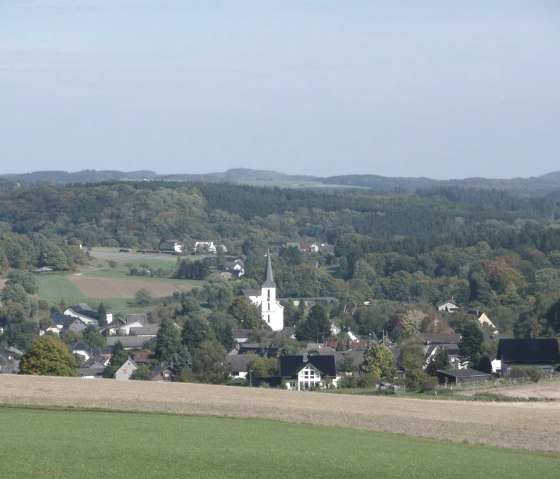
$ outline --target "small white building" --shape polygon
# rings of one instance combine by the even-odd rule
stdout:
[[[128,358],[122,366],[116,371],[115,375],[115,379],[120,380],[129,380],[131,376],[138,368],[138,366],[132,359]]]
[[[459,309],[459,308],[455,303],[453,300],[451,300],[438,306],[438,311],[443,312],[447,312],[452,313]]]

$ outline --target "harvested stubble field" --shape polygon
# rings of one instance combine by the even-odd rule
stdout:
[[[520,384],[492,386],[469,389],[459,393],[463,396],[473,396],[482,393],[490,393],[517,399],[534,399],[545,400],[560,401],[560,380],[556,379],[554,380],[544,380],[537,383],[529,382]]]
[[[86,380],[75,378],[62,378],[0,375],[0,404],[30,405],[174,413],[183,414],[262,418],[284,421],[397,433],[415,437],[427,437],[450,441],[513,448],[560,452],[560,402],[536,402],[502,403],[413,399],[335,394],[176,383],[122,382],[111,380]]]

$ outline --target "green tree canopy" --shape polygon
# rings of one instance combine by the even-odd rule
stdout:
[[[307,317],[303,321],[298,324],[296,331],[296,336],[299,341],[309,341],[324,342],[331,333],[331,326],[326,309],[323,307],[315,304],[311,309]]]
[[[11,270],[8,274],[8,280],[5,284],[20,284],[25,290],[29,294],[35,294],[38,290],[37,281],[36,283],[35,276],[30,271],[24,270]]]
[[[240,327],[247,329],[261,328],[263,323],[256,307],[246,296],[236,296],[233,300],[228,309],[228,313],[236,320]]]
[[[179,329],[173,320],[169,318],[165,318],[161,323],[156,337],[155,354],[158,359],[162,362],[170,362],[177,353],[179,352],[181,344],[181,337]]]
[[[216,384],[222,383],[228,378],[228,369],[225,363],[225,359],[226,351],[221,344],[216,341],[203,340],[198,346],[193,356],[192,366],[192,370],[197,380],[201,382]]]
[[[394,379],[396,371],[396,362],[394,356],[388,348],[375,342],[370,342],[364,354],[364,360],[359,368],[362,373],[369,373],[379,379],[384,378]]]
[[[461,342],[459,345],[459,350],[461,358],[467,361],[472,365],[476,365],[479,361],[484,351],[484,337],[483,333],[477,324],[473,321],[468,321],[461,329]]]
[[[152,297],[150,291],[149,292],[146,288],[142,288],[136,292],[135,295],[135,299],[137,304],[141,306],[146,306],[150,304]]]
[[[29,351],[22,357],[20,365],[20,374],[55,376],[75,376],[77,364],[74,357],[63,342],[58,338],[54,336],[44,336],[37,339],[33,344]]]

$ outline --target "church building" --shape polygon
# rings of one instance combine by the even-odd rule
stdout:
[[[274,331],[280,331],[284,329],[283,306],[276,300],[276,285],[274,281],[270,256],[268,252],[267,257],[265,271],[265,278],[260,290],[247,290],[244,292],[254,305],[258,307],[261,313],[262,320]]]

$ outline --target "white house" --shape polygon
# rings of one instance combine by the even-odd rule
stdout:
[[[447,312],[452,313],[459,309],[459,307],[455,304],[453,300],[451,300],[438,306],[438,311],[443,312]]]
[[[265,271],[265,280],[261,286],[261,290],[248,290],[244,291],[245,295],[250,299],[253,304],[259,308],[262,320],[274,331],[282,331],[284,328],[283,306],[276,300],[276,285],[273,279],[273,275],[270,257],[270,253],[268,253]]]
[[[498,330],[494,324],[484,312],[481,312],[477,310],[468,311],[475,316],[480,325],[484,327],[488,327],[492,332],[494,334],[498,334]]]
[[[338,380],[334,355],[305,355],[287,356],[279,356],[279,365],[280,375],[286,385],[286,389],[293,390],[300,390],[319,389],[337,386]]]
[[[131,375],[138,369],[138,365],[131,359],[129,357],[122,366],[116,371],[115,375],[115,379],[120,380],[129,380]]]

